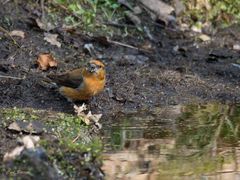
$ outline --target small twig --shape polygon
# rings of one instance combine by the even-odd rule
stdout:
[[[9,32],[10,31],[8,31],[2,27],[0,25],[0,31],[1,31],[9,36],[15,45],[16,44],[20,49],[21,47],[17,42],[11,35]]]
[[[43,23],[45,21],[45,17],[44,4],[44,0],[42,0],[40,1],[42,14],[41,19]]]
[[[108,42],[114,44],[125,47],[133,49],[140,51],[141,51],[145,52],[150,53],[150,51],[140,48],[130,45],[116,41],[113,41],[108,39]]]
[[[79,139],[80,135],[79,133],[77,136],[77,137],[72,140],[72,143],[74,143]]]
[[[13,79],[22,80],[26,78],[27,77],[18,77],[8,76],[0,75],[0,78],[4,78]]]
[[[127,28],[125,27],[130,28],[136,28],[134,29],[138,28],[134,25],[121,24],[116,22],[103,22],[104,26],[105,25],[121,28]]]

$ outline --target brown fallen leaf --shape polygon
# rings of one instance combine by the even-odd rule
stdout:
[[[37,62],[39,69],[44,70],[46,70],[50,67],[57,67],[58,63],[53,57],[51,54],[40,54],[38,57]]]
[[[19,30],[14,30],[9,33],[11,36],[17,36],[22,38],[23,40],[25,37],[25,33],[23,31]]]

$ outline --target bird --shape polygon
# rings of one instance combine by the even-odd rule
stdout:
[[[94,96],[98,94],[103,91],[106,83],[106,76],[105,65],[99,60],[91,60],[86,66],[81,68],[70,71],[59,75],[49,74],[47,77],[53,81],[59,88],[59,93],[63,96],[69,101],[71,102],[80,101],[86,101],[90,99]]]

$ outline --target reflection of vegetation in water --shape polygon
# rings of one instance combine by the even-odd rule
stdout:
[[[164,113],[155,113],[156,116],[152,116],[150,112],[146,111],[141,114],[141,112],[135,114],[122,117],[120,123],[118,121],[117,125],[105,130],[106,131],[111,150],[120,150],[128,156],[131,149],[132,156],[144,153],[144,160],[150,162],[160,173],[162,179],[172,179],[173,176],[180,180],[184,176],[190,176],[193,180],[201,176],[208,176],[208,173],[220,173],[226,171],[225,167],[234,167],[237,163],[237,156],[238,150],[235,148],[238,144],[239,131],[240,107],[235,105],[226,105],[218,103],[211,103],[203,105],[188,105],[180,108],[179,112],[172,116],[174,107],[170,109],[168,114]],[[154,157],[149,151],[153,147],[157,147],[154,150]],[[234,169],[229,170],[234,171]]]
[[[110,130],[110,134],[111,140],[110,144],[114,150],[121,150],[123,148],[125,140],[126,140],[126,135],[131,132],[128,131],[124,128],[122,128],[128,126],[130,121],[129,120],[128,118],[124,119],[123,119],[123,127],[120,127],[122,126],[116,126]]]
[[[118,149],[121,148],[122,138],[121,130],[119,126],[117,129],[116,127],[112,133],[111,144],[111,146],[112,144],[114,149]]]
[[[169,174],[187,175],[207,173],[208,172],[220,171],[224,164],[233,162],[236,157],[233,146],[237,143],[239,135],[239,126],[240,108],[237,106],[226,105],[215,103],[203,105],[188,105],[183,108],[183,114],[178,119],[178,132],[176,135],[176,147],[172,153],[173,155],[169,156],[167,163],[160,164],[160,171]]]
[[[182,157],[178,156],[180,157],[175,157],[175,158],[166,163],[161,163],[159,166],[160,171],[159,169],[161,175],[168,175],[183,176],[198,175],[204,173],[213,172],[217,169],[220,169],[223,163],[223,161],[230,161],[231,157],[232,156],[226,157],[224,157],[224,159],[220,156],[212,158],[208,156],[202,157],[204,156],[194,156]]]
[[[216,142],[221,143],[236,143],[239,135],[239,124],[240,110],[235,106],[226,105],[215,103],[204,105],[192,105],[186,106],[182,115],[179,119],[179,125],[178,144],[184,144],[192,147],[201,148],[207,145],[210,145]]]

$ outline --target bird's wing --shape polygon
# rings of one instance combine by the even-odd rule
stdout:
[[[81,85],[83,81],[82,72],[84,70],[80,69],[75,69],[77,70],[74,70],[70,72],[64,74],[58,75],[48,75],[47,77],[51,79],[56,83],[57,83],[58,86],[65,86],[73,88],[77,88]]]

